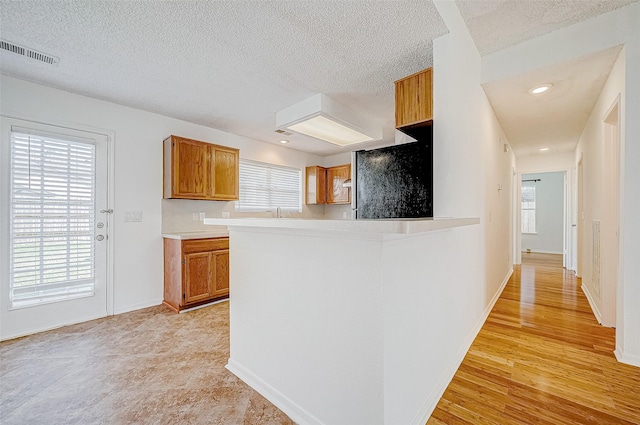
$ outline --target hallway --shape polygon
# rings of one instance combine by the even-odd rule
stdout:
[[[522,266],[514,266],[514,273],[429,420],[428,425],[451,424],[640,424],[640,369],[617,362],[613,354],[615,343],[615,330],[598,324],[573,272],[562,269],[562,255],[523,253]]]

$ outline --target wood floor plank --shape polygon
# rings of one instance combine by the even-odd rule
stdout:
[[[615,346],[615,330],[599,326],[580,287],[581,281],[574,273],[563,269],[561,255],[539,254],[523,254],[523,264],[516,267],[511,278],[429,420],[429,425],[454,424],[640,424],[640,368],[618,363],[613,354]]]

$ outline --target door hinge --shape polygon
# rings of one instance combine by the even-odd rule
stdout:
[[[183,300],[186,300],[186,294],[183,293]]]
[[[186,265],[186,259],[183,258],[182,261],[182,265]]]

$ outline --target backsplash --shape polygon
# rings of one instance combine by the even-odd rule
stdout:
[[[229,217],[275,217],[276,212],[265,212],[261,213],[257,212],[245,213],[235,211],[235,201],[210,201],[194,200],[172,199],[162,199],[162,233],[181,232],[188,232],[213,230],[216,226],[205,225],[199,218],[199,213],[205,213],[205,218],[219,218],[223,216],[223,213],[229,213]],[[324,218],[326,208],[322,205],[312,205],[308,206],[303,204],[301,213],[295,212],[283,212],[283,218]],[[193,214],[196,214],[197,220],[193,219]]]
[[[340,220],[343,219],[351,219],[352,215],[352,208],[350,203],[346,205],[330,205],[325,207],[325,212],[323,218],[328,219]]]

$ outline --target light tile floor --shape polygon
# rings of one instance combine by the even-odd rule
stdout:
[[[176,315],[162,305],[80,324],[0,343],[0,425],[48,424],[222,424],[226,425],[293,424],[290,419],[247,385],[224,368],[229,355],[229,325],[228,302]]]

